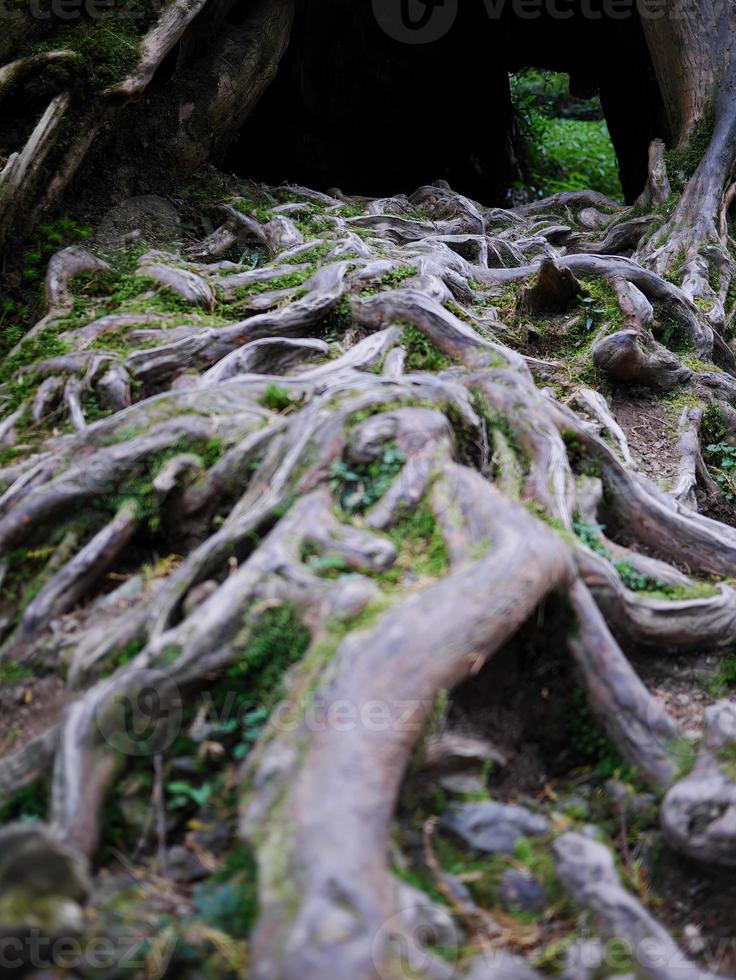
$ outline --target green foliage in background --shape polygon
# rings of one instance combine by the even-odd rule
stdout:
[[[587,189],[597,190],[616,200],[623,200],[616,157],[598,99],[584,100],[574,99],[568,95],[568,76],[549,72],[531,71],[512,77],[512,95],[525,149],[524,169],[526,180],[516,186],[526,189],[532,198],[540,198],[564,191]]]

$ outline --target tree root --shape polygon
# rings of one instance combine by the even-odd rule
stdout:
[[[704,409],[688,404],[679,411],[678,476],[670,493],[658,490],[635,470],[628,439],[590,362],[611,380],[695,394],[704,406],[736,403],[736,375],[709,320],[683,290],[627,256],[590,253],[594,237],[628,251],[645,224],[595,194],[564,195],[511,212],[485,209],[439,185],[376,203],[290,188],[285,204],[271,188],[269,215],[228,206],[224,225],[180,259],[148,252],[138,268],[153,283],[143,299],[177,294],[175,313],[139,312],[140,296],[111,313],[95,302],[87,321],[61,334],[62,348],[21,367],[2,418],[13,459],[0,473],[0,549],[12,561],[41,563],[33,595],[15,585],[0,663],[68,665],[68,703],[62,724],[0,759],[0,789],[7,795],[54,770],[50,820],[59,839],[87,858],[99,850],[102,807],[135,747],[126,736],[157,713],[151,737],[160,785],[171,729],[186,704],[246,660],[273,609],[290,609],[309,638],[239,776],[240,833],[258,858],[260,914],[252,942],[252,977],[372,980],[399,977],[402,943],[431,976],[450,977],[448,965],[418,944],[390,863],[392,823],[406,778],[439,698],[495,669],[494,654],[511,655],[524,626],[546,601],[567,611],[563,637],[591,710],[638,777],[665,796],[661,824],[671,846],[706,865],[734,866],[729,738],[715,739],[730,708],[710,709],[709,732],[690,775],[678,726],[626,657],[634,648],[719,651],[736,642],[736,594],[728,582],[736,560],[736,530],[697,511],[696,484],[716,495],[700,446]],[[645,938],[675,956],[674,942],[618,882],[607,848],[569,834],[554,843],[560,881],[609,933],[629,940],[643,975],[670,980],[643,958]],[[605,280],[622,319],[593,331],[579,354],[565,356],[571,328],[552,335],[542,360],[521,338],[517,316],[554,319],[579,307],[587,278]],[[67,250],[52,262],[46,329],[71,302],[75,274],[109,268],[98,259]],[[671,316],[703,357],[719,356],[725,370],[692,368],[662,345],[662,315]],[[268,251],[263,269],[215,258],[247,237]],[[468,976],[535,976],[533,969],[488,961],[470,963]],[[300,224],[306,203],[324,213],[318,240]],[[62,417],[78,432],[44,431]],[[684,976],[707,976],[683,960]],[[216,305],[216,326],[201,313]],[[487,934],[488,951],[504,938]]]

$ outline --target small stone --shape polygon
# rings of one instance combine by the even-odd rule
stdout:
[[[600,828],[592,824],[583,825],[580,830],[581,835],[593,841],[599,842],[604,839],[604,835]]]
[[[534,913],[542,913],[548,904],[548,897],[542,884],[533,876],[527,872],[513,868],[509,868],[504,873],[499,893],[499,898],[504,909],[511,912]]]
[[[545,818],[517,805],[509,805],[492,802],[474,803],[458,804],[450,808],[441,818],[440,822],[442,826],[455,833],[478,850],[490,853],[512,853],[515,845],[520,838],[527,836],[542,836],[549,832],[549,823]]]
[[[687,924],[683,930],[683,941],[688,951],[693,955],[698,955],[704,952],[707,946],[707,942],[703,937],[701,932],[698,926],[694,924]]]

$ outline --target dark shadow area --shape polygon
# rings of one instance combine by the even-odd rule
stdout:
[[[444,178],[457,190],[488,203],[505,203],[510,185],[520,179],[524,140],[516,124],[508,76],[529,67],[570,74],[572,95],[587,97],[599,94],[619,163],[624,194],[629,201],[638,195],[646,180],[647,148],[653,136],[667,136],[661,99],[637,14],[615,21],[588,3],[585,17],[578,0],[558,7],[572,16],[559,20],[541,6],[538,20],[524,19],[508,4],[492,19],[483,0],[460,3],[456,20],[444,36],[430,43],[410,44],[391,39],[378,24],[370,0],[303,0],[278,78],[227,153],[225,164],[229,170],[273,183],[289,180],[323,188],[337,186],[347,193],[378,195],[413,190],[423,183]]]

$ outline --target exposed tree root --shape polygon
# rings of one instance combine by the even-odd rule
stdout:
[[[0,548],[14,568],[0,661],[55,672],[66,663],[68,705],[61,722],[0,759],[0,789],[7,797],[54,769],[50,819],[59,840],[87,860],[95,857],[105,828],[101,813],[136,748],[129,736],[149,719],[153,691],[157,720],[144,751],[157,756],[158,791],[171,720],[247,658],[274,609],[292,611],[306,635],[269,720],[239,775],[240,832],[258,859],[260,912],[251,947],[253,978],[375,980],[402,976],[401,950],[429,976],[450,977],[451,969],[417,942],[390,859],[395,812],[439,696],[494,670],[493,655],[513,649],[524,626],[547,605],[566,611],[565,642],[591,710],[642,782],[665,795],[662,827],[673,849],[712,866],[735,864],[728,706],[710,710],[708,733],[690,774],[681,729],[626,656],[635,648],[722,650],[736,642],[736,594],[727,581],[736,563],[736,530],[698,512],[699,501],[719,495],[700,446],[705,409],[736,400],[736,371],[712,324],[687,292],[630,258],[586,251],[604,227],[611,247],[628,214],[593,194],[563,195],[511,213],[485,209],[439,185],[381,202],[352,201],[299,189],[264,189],[258,213],[246,199],[227,205],[223,226],[181,257],[149,252],[139,260],[140,292],[110,311],[102,298],[68,322],[75,277],[109,270],[98,257],[67,251],[53,259],[48,278],[49,311],[31,340],[53,333],[59,344],[21,367],[2,393],[8,465],[0,471]],[[643,958],[646,939],[675,956],[675,943],[618,881],[606,847],[569,834],[554,843],[559,878],[579,906],[593,910],[605,934],[626,939],[643,976],[709,976],[695,967],[656,969]],[[674,486],[657,488],[637,471],[627,437],[607,398],[608,382],[686,393],[690,401],[675,413],[672,451],[680,462]],[[664,317],[676,323],[711,369],[688,365],[665,346]],[[262,249],[264,264],[252,270],[224,257],[243,235]],[[172,21],[128,86],[142,85],[177,33]],[[525,333],[529,316],[552,325],[551,342],[539,358]],[[535,976],[523,966],[498,967],[468,963],[468,977]],[[453,903],[473,929],[491,920],[465,897]],[[655,149],[651,195],[661,195],[664,179]],[[607,303],[588,324],[591,291]],[[637,226],[630,225],[617,241],[635,244]],[[486,930],[487,952],[504,941]],[[563,245],[573,227],[575,254]]]

